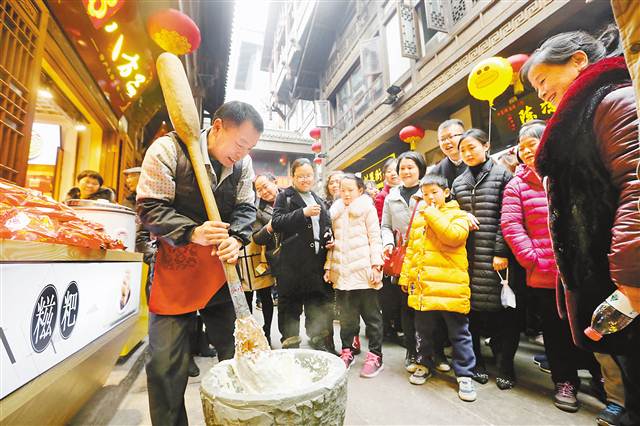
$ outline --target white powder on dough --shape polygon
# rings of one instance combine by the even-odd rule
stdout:
[[[252,356],[237,357],[233,360],[232,368],[239,382],[246,394],[261,395],[259,394],[289,393],[306,388],[313,383],[312,372],[301,365],[296,359],[293,353],[264,351]]]

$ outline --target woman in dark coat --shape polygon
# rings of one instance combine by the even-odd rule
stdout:
[[[558,304],[568,315],[575,344],[594,351],[613,354],[621,369],[625,392],[625,414],[618,420],[621,425],[640,425],[640,323],[637,319],[621,331],[607,335],[597,342],[587,339],[583,331],[590,323],[593,310],[617,288],[627,295],[634,309],[640,309],[640,197],[638,113],[630,77],[623,57],[609,57],[606,44],[581,31],[558,34],[545,41],[531,56],[520,73],[537,91],[540,98],[557,106],[557,110],[548,122],[536,155],[535,163],[538,173],[546,178],[550,212],[550,228],[556,257],[563,286],[558,287]],[[617,31],[609,31],[602,40],[617,42]]]
[[[311,190],[315,182],[314,170],[309,159],[296,159],[292,164],[291,169],[293,184],[278,195],[275,202],[272,223],[273,230],[282,234],[281,252],[277,272],[279,298],[278,303],[279,316],[278,320],[283,346],[287,348],[298,347],[300,343],[299,330],[300,316],[304,307],[306,329],[312,348],[329,351],[328,339],[332,325],[332,304],[333,300],[331,288],[323,279],[326,256],[326,240],[331,223],[324,201]]]
[[[501,301],[501,293],[502,287],[499,272],[505,278],[511,254],[503,238],[500,223],[502,201],[504,188],[512,177],[509,171],[489,157],[490,146],[487,135],[480,129],[470,129],[464,133],[459,142],[459,148],[463,160],[468,167],[453,183],[452,193],[462,209],[470,213],[471,227],[474,232],[470,233],[466,246],[469,263],[469,271],[471,286],[471,300],[470,327],[476,359],[476,374],[473,378],[480,383],[485,383],[489,380],[481,352],[480,335],[491,337],[491,347],[495,355],[498,369],[497,386],[501,389],[508,389],[515,386],[515,375],[513,361],[519,340],[520,322],[515,308],[503,308]]]
[[[274,302],[272,296],[272,289],[275,284],[275,270],[277,266],[272,254],[276,246],[276,240],[271,223],[274,203],[279,190],[275,177],[271,174],[264,174],[256,176],[254,183],[257,197],[256,204],[256,220],[253,224],[252,242],[244,247],[239,262],[241,266],[241,276],[245,290],[245,295],[251,310],[254,294],[257,294],[256,306],[261,306],[264,322],[263,329],[270,345],[271,341],[270,335],[274,309]]]

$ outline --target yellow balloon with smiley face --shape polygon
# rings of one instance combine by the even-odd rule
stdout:
[[[513,74],[513,70],[510,63],[504,58],[500,57],[491,57],[481,61],[474,67],[469,75],[467,84],[470,94],[475,98],[481,100],[488,101],[492,107],[494,99],[500,95],[508,88],[512,81]]]

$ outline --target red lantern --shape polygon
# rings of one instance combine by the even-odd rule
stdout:
[[[524,87],[520,79],[519,72],[523,65],[528,60],[529,56],[525,54],[516,54],[507,58],[507,60],[511,65],[513,70],[513,74],[512,83],[514,87],[514,93],[519,94],[524,91]]]
[[[423,128],[416,126],[410,125],[405,127],[399,132],[399,136],[401,140],[405,142],[410,144],[410,149],[413,150],[415,149],[415,144],[424,138],[425,132]]]
[[[516,54],[507,58],[507,60],[511,65],[514,73],[518,73],[526,61],[528,60],[529,56],[525,54]]]
[[[321,129],[316,127],[316,128],[311,129],[309,133],[310,137],[314,139],[315,140],[319,140],[321,137]]]
[[[284,155],[283,155],[279,158],[279,162],[281,166],[285,166],[287,162],[287,157]]]
[[[318,156],[316,156],[313,161],[315,164],[320,165],[322,164],[322,158]]]
[[[311,146],[311,150],[315,153],[320,153],[322,149],[322,145],[321,142],[314,142]]]
[[[198,48],[201,41],[201,37],[199,29],[195,23],[190,17],[175,9],[167,9],[156,12],[147,19],[147,29],[150,36],[163,50],[178,55],[182,55],[190,53]]]

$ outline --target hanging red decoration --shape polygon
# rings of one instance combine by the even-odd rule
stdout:
[[[311,129],[309,133],[310,137],[314,139],[315,140],[319,140],[321,137],[321,129],[316,127],[316,128]]]
[[[147,21],[147,31],[156,44],[166,51],[178,55],[182,55],[190,53],[194,51],[199,47],[201,40],[201,36],[199,28],[191,18],[185,14],[175,9],[165,9],[157,12],[150,16]]]
[[[420,141],[424,137],[425,133],[424,129],[418,126],[409,125],[400,130],[399,135],[400,139],[405,142],[410,144],[410,149],[413,150],[415,149],[415,144]]]
[[[320,165],[322,164],[322,158],[318,156],[316,156],[313,161],[315,164]]]
[[[519,94],[524,91],[524,87],[520,79],[519,71],[527,60],[528,60],[529,56],[525,54],[516,54],[507,58],[507,61],[511,64],[513,71],[512,83],[514,87],[514,93]]]
[[[311,150],[315,153],[320,153],[322,149],[322,145],[321,142],[317,141],[311,145]]]
[[[514,73],[518,73],[526,61],[528,60],[529,56],[525,54],[516,54],[507,58],[507,60],[511,65]]]
[[[287,162],[287,157],[284,155],[283,155],[279,158],[279,162],[281,166],[285,166]]]

